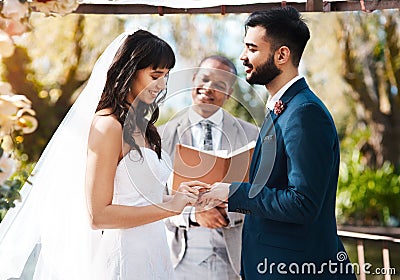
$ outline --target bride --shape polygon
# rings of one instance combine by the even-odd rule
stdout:
[[[42,280],[77,279],[173,279],[173,272],[166,240],[163,219],[180,213],[186,205],[193,203],[197,200],[198,190],[192,186],[207,187],[199,182],[187,182],[182,184],[176,194],[170,198],[162,195],[170,171],[167,167],[168,156],[162,152],[160,138],[154,125],[159,113],[158,104],[166,94],[166,83],[169,71],[175,65],[175,57],[171,48],[166,42],[147,31],[139,30],[132,34],[122,34],[111,43],[96,63],[87,85],[61,124],[46,148],[30,178],[32,185],[26,184],[21,191],[23,201],[8,212],[0,226],[0,279],[38,279]]]

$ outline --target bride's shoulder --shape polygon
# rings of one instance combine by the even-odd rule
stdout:
[[[120,123],[115,116],[111,114],[111,110],[107,109],[104,109],[99,111],[95,114],[92,122],[91,129],[94,129],[100,132],[109,133],[119,133],[122,131],[122,127]]]
[[[114,116],[109,114],[108,115],[100,111],[95,114],[90,129],[88,141],[88,145],[89,149],[98,153],[102,153],[102,151],[114,152],[119,154],[121,148],[120,146],[122,142],[122,126]]]

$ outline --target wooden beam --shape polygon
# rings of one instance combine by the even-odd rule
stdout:
[[[390,9],[400,9],[400,1],[396,0],[365,0],[364,3],[365,3],[365,7],[367,11],[381,10]],[[339,12],[346,11],[360,11],[361,9],[360,1],[358,0],[356,1],[352,1],[334,2],[330,2],[330,10]]]
[[[281,7],[284,1],[280,1],[275,3],[266,3],[242,5],[228,5],[203,8],[178,8],[162,7],[162,15],[169,14],[218,14],[241,13],[250,13],[255,11],[266,10],[277,7]],[[81,4],[75,12],[76,13],[87,14],[160,14],[160,7],[141,4],[113,4]],[[307,0],[307,3],[303,3],[285,2],[285,5],[294,7],[301,12],[324,12],[361,11],[360,0],[337,1]],[[400,9],[400,0],[364,0],[367,11],[390,9]]]
[[[158,14],[209,14],[250,13],[256,11],[267,10],[284,5],[293,7],[302,12],[332,12],[355,11],[360,11],[361,9],[360,0],[354,0],[332,1],[326,0],[307,0],[307,3],[299,3],[280,1],[273,3],[266,3],[242,5],[227,5],[203,8],[173,8],[140,4],[81,4],[74,13],[87,14]],[[400,9],[400,0],[364,0],[365,6],[367,11],[394,9]],[[2,7],[4,2],[0,2],[0,10]]]
[[[163,7],[164,14],[217,14],[240,13],[250,13],[259,10],[267,10],[276,7],[280,7],[282,3],[277,3],[254,4],[244,5],[228,5],[203,8],[177,8]],[[81,4],[75,12],[75,13],[92,14],[158,14],[158,7],[149,5],[137,4]],[[305,7],[304,3],[291,3],[289,4],[300,11],[304,11]]]
[[[322,12],[323,10],[323,0],[307,0],[306,7],[306,11],[313,12]]]

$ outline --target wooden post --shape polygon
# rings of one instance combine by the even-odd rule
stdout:
[[[387,280],[391,280],[390,269],[390,263],[389,250],[388,245],[386,241],[383,241],[382,253],[383,255],[383,266],[385,270],[384,279]]]
[[[365,268],[365,264],[364,247],[363,240],[361,239],[357,239],[357,245],[358,261],[360,268],[360,280],[366,280],[366,274],[364,270]]]
[[[306,7],[306,11],[309,12],[322,12],[323,10],[323,0],[307,0]]]

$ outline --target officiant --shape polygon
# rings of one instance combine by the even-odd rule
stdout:
[[[236,67],[228,58],[218,55],[214,55],[203,58],[194,74],[192,80],[193,84],[191,92],[192,100],[192,106],[178,113],[175,118],[158,128],[162,141],[162,149],[168,152],[173,160],[175,152],[175,147],[177,143],[188,145],[205,150],[226,150],[230,152],[242,147],[257,139],[259,129],[254,125],[234,117],[221,108],[232,95],[237,73]],[[171,234],[170,247],[177,280],[188,279],[212,279],[225,280],[240,279],[240,259],[242,226],[244,217],[239,213],[227,213],[226,206],[222,204],[217,207],[206,211],[187,206],[182,215],[166,220],[166,225]]]

